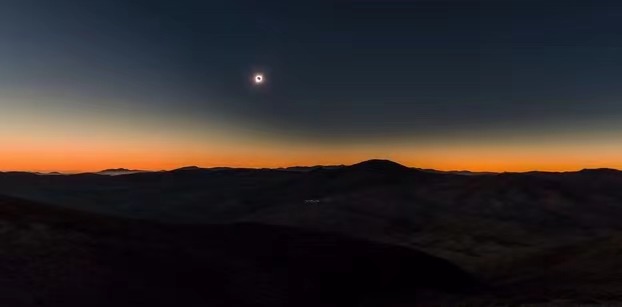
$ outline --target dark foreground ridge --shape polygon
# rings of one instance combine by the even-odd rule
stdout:
[[[576,304],[622,304],[622,266],[619,264],[619,246],[622,246],[622,172],[604,168],[578,171],[483,174],[424,171],[377,159],[349,166],[286,168],[286,169],[188,168],[183,170],[137,173],[110,177],[96,174],[51,176],[20,172],[0,173],[0,194],[40,203],[27,212],[17,210],[17,216],[5,212],[6,226],[14,220],[29,220],[26,232],[6,232],[4,237],[11,247],[2,250],[18,260],[6,260],[6,276],[48,276],[45,281],[54,284],[48,273],[17,274],[12,270],[27,268],[29,256],[37,259],[65,259],[40,256],[47,247],[72,259],[78,253],[75,263],[104,263],[102,275],[159,281],[147,272],[157,272],[152,266],[139,273],[123,277],[119,263],[127,263],[132,270],[140,267],[140,258],[150,259],[160,254],[161,265],[156,265],[171,279],[170,263],[179,263],[188,273],[207,265],[206,270],[217,270],[204,276],[205,282],[219,286],[215,273],[262,281],[270,289],[305,287],[288,282],[293,273],[296,279],[323,270],[329,280],[338,280],[357,289],[367,289],[364,284],[378,290],[382,300],[400,295],[384,295],[386,288],[374,282],[400,280],[399,285],[417,288],[422,279],[436,291],[449,291],[451,277],[439,284],[429,274],[424,278],[412,270],[410,279],[401,275],[386,279],[371,269],[372,265],[348,266],[356,263],[345,258],[359,258],[359,254],[381,255],[382,267],[392,272],[394,263],[407,268],[413,264],[382,248],[381,254],[374,246],[403,246],[397,255],[408,254],[408,259],[429,259],[412,254],[415,249],[427,255],[448,260],[488,286],[493,299],[480,296],[461,297],[461,301],[475,304],[493,300],[502,304],[570,302]],[[276,246],[320,246],[313,258],[279,256],[280,261],[260,264],[248,259],[269,258]],[[80,211],[88,217],[67,220],[76,214],[60,213],[60,232],[46,229],[52,220],[52,215],[42,215],[43,223],[35,222],[38,214],[46,210]],[[333,297],[337,301],[345,297],[371,301],[372,289]],[[319,285],[327,285],[324,277],[314,277],[308,287],[314,293],[329,291]],[[239,268],[219,273],[218,268],[229,268],[233,258],[255,275],[242,275]],[[88,266],[68,268],[65,275],[90,273]],[[354,237],[368,243],[342,250]],[[310,272],[297,259],[323,264],[308,265]],[[21,244],[31,239],[38,243],[26,249]],[[214,245],[216,242],[237,242],[235,245]],[[329,249],[336,258],[322,258]],[[306,238],[308,232],[323,243]],[[48,272],[47,265],[35,272]],[[420,302],[423,290],[416,291]],[[351,280],[333,275],[356,277]],[[136,258],[121,256],[128,252]],[[77,231],[61,230],[78,227]],[[109,250],[110,257],[101,258]]]
[[[411,249],[353,239],[338,235],[301,230],[289,227],[254,224],[238,224],[214,226],[167,225],[136,220],[128,220],[56,208],[0,195],[0,288],[0,305],[16,307],[45,306],[261,306],[364,306],[397,306],[402,303],[425,305],[431,302],[450,301],[471,292],[478,284],[473,278],[449,262]]]

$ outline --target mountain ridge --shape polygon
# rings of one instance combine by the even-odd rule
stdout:
[[[264,167],[251,168],[247,167],[216,166],[212,167],[202,167],[193,165],[176,168],[168,170],[156,170],[158,171],[121,168],[111,168],[89,173],[99,174],[108,172],[113,173],[120,173],[127,172],[128,174],[135,173],[187,171],[216,170],[271,170],[294,171],[310,171],[320,169],[339,169],[348,167],[352,168],[383,171],[387,169],[400,170],[408,169],[431,173],[474,176],[483,175],[514,174],[545,173],[557,174],[576,173],[605,173],[622,172],[622,170],[604,167],[600,168],[585,168],[577,170],[559,171],[543,171],[537,170],[515,171],[483,171],[461,170],[440,170],[428,168],[412,167],[407,166],[388,159],[371,159],[348,165],[343,164],[335,165],[317,165],[307,166],[301,165],[282,167],[274,167],[270,168]],[[28,173],[37,174],[42,176],[51,175],[74,175],[77,173],[20,171],[0,171],[0,174],[5,173]],[[118,174],[122,176],[127,174]]]

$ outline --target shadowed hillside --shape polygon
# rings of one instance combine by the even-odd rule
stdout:
[[[342,236],[298,230],[293,228],[251,224],[236,224],[225,226],[198,226],[168,225],[135,220],[127,220],[68,210],[0,196],[0,305],[16,307],[25,306],[397,306],[402,303],[424,305],[463,296],[479,285],[476,281],[449,262],[409,249],[347,238]]]

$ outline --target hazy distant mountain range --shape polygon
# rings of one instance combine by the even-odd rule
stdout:
[[[79,173],[77,174],[93,174],[114,176],[123,175],[127,175],[139,173],[168,172],[165,170],[153,171],[122,168],[113,168],[95,172]],[[452,170],[446,171],[433,169],[412,167],[412,169],[424,172],[444,174],[467,175],[493,175],[506,172],[474,171],[464,170]],[[170,170],[170,172],[179,171],[197,171],[201,170],[205,171],[234,170],[266,170],[271,168],[246,168],[224,167],[210,167],[186,166]],[[345,165],[317,165],[313,166],[297,166],[273,168],[273,170],[292,171],[304,172],[322,169],[338,169],[348,167]],[[72,173],[50,172],[46,173],[40,172],[33,172],[33,174],[42,175],[76,175],[76,173]],[[584,169],[580,171],[619,171],[615,169],[605,168],[599,169]],[[529,171],[524,173],[537,173],[540,171]],[[20,171],[13,171],[11,172],[3,172],[6,173],[15,173]],[[544,173],[557,173],[555,172],[541,172]],[[510,172],[513,173],[520,173],[522,172]],[[377,160],[369,160],[373,162]],[[560,174],[564,172],[556,172]]]
[[[120,175],[124,175],[140,173],[148,172],[149,171],[139,170],[134,170],[122,168],[118,168],[114,169],[108,169],[97,172],[94,174],[105,175],[116,176]]]
[[[598,169],[569,172],[485,173],[441,172],[411,168],[387,160],[371,160],[348,166],[322,166],[269,169],[206,168],[190,167],[169,171],[136,173],[113,176],[86,174],[51,176],[14,172],[0,173],[0,194],[38,203],[37,208],[62,208],[87,212],[98,219],[141,225],[167,225],[173,229],[189,227],[193,225],[233,225],[248,223],[312,233],[318,232],[417,250],[447,260],[463,270],[473,279],[468,284],[483,284],[480,290],[460,297],[461,302],[481,303],[487,301],[518,303],[586,303],[622,303],[622,268],[617,259],[622,227],[622,172],[610,169]]]
[[[166,170],[154,171],[119,168],[114,168],[110,169],[106,169],[101,171],[91,172],[95,174],[115,176],[120,175],[126,175],[138,173],[155,172],[166,172]],[[313,166],[297,166],[273,168],[277,170],[292,171],[310,171],[320,169],[337,169],[346,167],[346,165],[317,165]],[[413,168],[414,169],[427,172],[440,173],[448,173],[466,175],[478,175],[497,174],[494,172],[477,172],[465,170],[443,171],[433,169]],[[206,168],[197,166],[186,166],[171,170],[172,171],[185,171],[208,170],[212,170],[253,169],[258,169],[256,168],[245,168],[223,167],[210,167]],[[46,173],[38,172],[34,172],[34,174],[43,175],[75,175],[75,173],[67,174],[59,172],[52,172]],[[262,169],[270,169],[268,168],[259,168]]]

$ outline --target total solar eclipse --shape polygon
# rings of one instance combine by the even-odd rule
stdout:
[[[264,78],[263,74],[255,74],[254,78],[254,82],[257,84],[260,84],[264,82]]]

